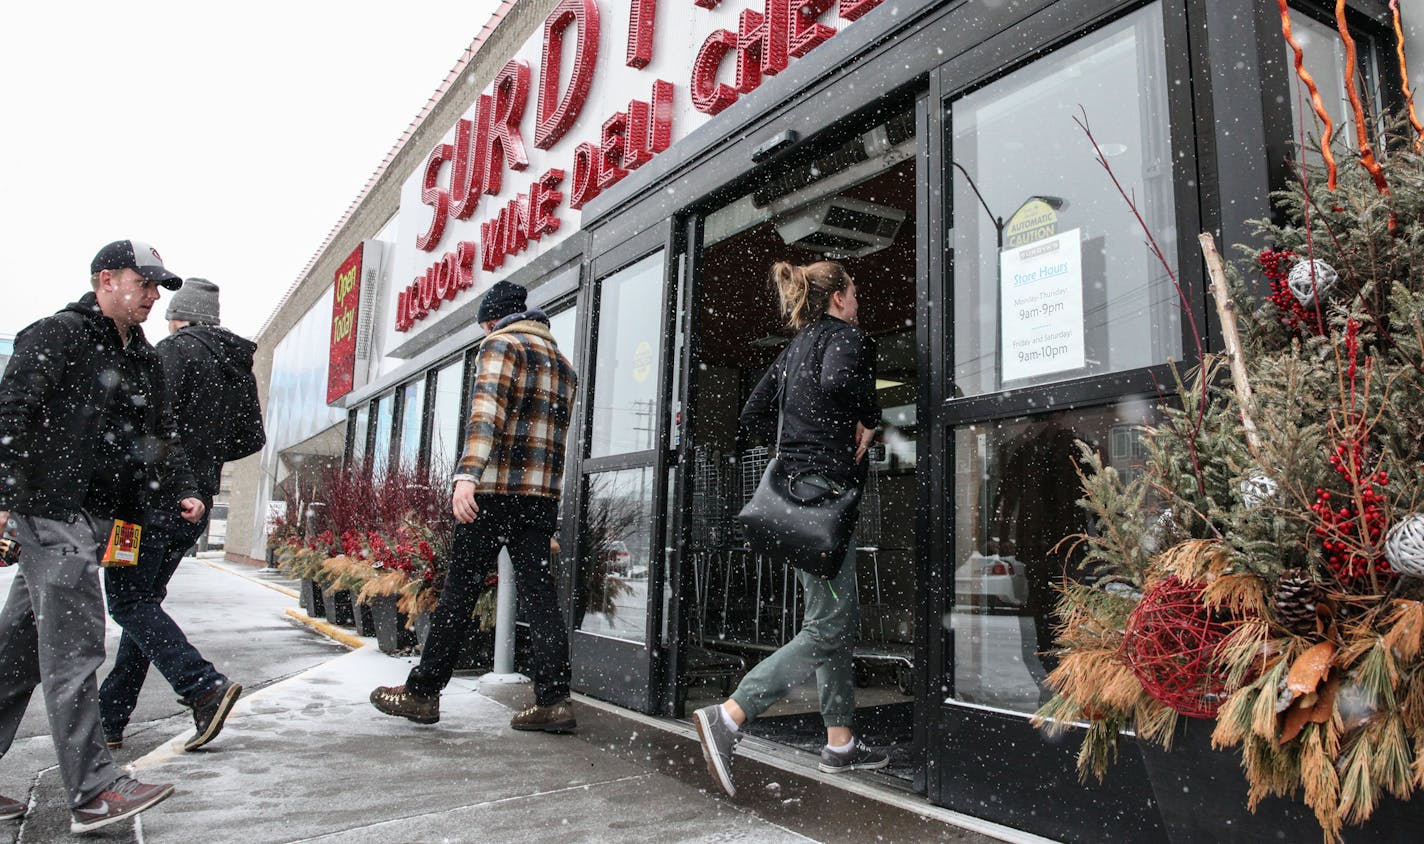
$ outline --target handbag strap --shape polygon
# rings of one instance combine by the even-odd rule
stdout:
[[[782,432],[784,424],[785,406],[787,387],[787,380],[789,372],[789,366],[783,369],[782,379],[781,377],[778,390],[779,401],[778,404],[778,422],[777,429],[776,450],[779,455],[781,444]]]

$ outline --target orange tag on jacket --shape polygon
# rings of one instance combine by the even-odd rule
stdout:
[[[137,565],[142,528],[137,524],[115,519],[106,547],[99,563],[104,567],[123,567]]]

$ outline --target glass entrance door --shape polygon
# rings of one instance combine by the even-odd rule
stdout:
[[[668,252],[665,239],[647,241],[660,247],[635,258],[627,255],[631,248],[593,262],[591,337],[582,373],[587,382],[578,488],[579,504],[571,595],[573,686],[578,691],[643,712],[656,712],[661,669],[664,581],[666,550],[662,537],[667,497],[667,456],[672,318]]]

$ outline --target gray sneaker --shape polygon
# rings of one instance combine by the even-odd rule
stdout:
[[[170,784],[145,784],[126,776],[121,776],[115,782],[83,806],[73,809],[70,831],[77,834],[92,831],[135,815],[161,802],[173,793],[174,787]]]
[[[730,772],[731,761],[735,748],[743,736],[742,731],[729,729],[724,721],[720,703],[695,710],[693,720],[699,736],[702,752],[709,772],[729,797],[735,797],[736,791]]]
[[[27,808],[26,804],[1,795],[0,796],[0,820],[9,820],[23,817],[25,815]]]
[[[887,753],[869,748],[856,738],[850,750],[838,753],[827,747],[822,747],[819,767],[820,772],[837,773],[856,770],[871,770],[885,767],[890,762]]]

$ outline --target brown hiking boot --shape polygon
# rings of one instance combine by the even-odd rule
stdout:
[[[20,802],[1,795],[0,796],[0,820],[9,820],[23,817],[27,810],[26,804]]]
[[[534,705],[514,715],[510,723],[512,729],[525,731],[541,731],[553,733],[573,733],[577,726],[572,700],[566,700],[559,703],[546,706]]]
[[[86,833],[135,815],[155,805],[170,796],[175,788],[170,784],[145,784],[126,776],[122,776],[105,790],[85,804],[72,811],[71,833]]]
[[[370,694],[370,701],[374,707],[385,714],[406,718],[417,723],[432,724],[439,722],[439,694],[427,697],[418,695],[408,690],[405,685],[390,687],[378,687]]]

